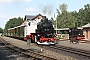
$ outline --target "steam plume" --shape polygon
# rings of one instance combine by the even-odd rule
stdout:
[[[52,15],[54,7],[52,6],[54,5],[47,5],[45,6],[44,6],[42,10],[43,12],[43,14],[47,15],[45,14]]]

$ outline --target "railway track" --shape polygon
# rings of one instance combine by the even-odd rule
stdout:
[[[86,58],[90,59],[90,51],[83,50],[74,48],[62,46],[60,45],[48,46],[38,45],[41,47],[46,48],[44,49],[49,49],[53,51],[58,52],[63,51],[72,53],[76,54],[80,56],[86,57]]]
[[[28,50],[24,49],[18,47],[13,45],[10,43],[6,41],[0,37],[0,42],[2,42],[2,44],[11,49],[15,51],[16,52],[18,52],[25,57],[27,57],[33,60],[56,60],[58,59],[52,58],[47,56],[41,55],[39,53]]]

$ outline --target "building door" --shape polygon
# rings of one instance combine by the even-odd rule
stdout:
[[[86,39],[88,39],[88,30],[86,30]]]

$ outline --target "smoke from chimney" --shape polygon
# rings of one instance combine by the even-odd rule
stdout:
[[[53,5],[47,5],[45,6],[44,6],[42,10],[43,14],[47,15],[45,14],[49,15],[52,15],[53,13],[53,9],[54,9]]]

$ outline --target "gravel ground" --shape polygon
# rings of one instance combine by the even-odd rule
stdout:
[[[28,44],[24,41],[19,40],[11,38],[5,37],[1,37],[3,38],[7,41],[8,41],[13,44],[22,48],[27,49],[31,49],[35,50],[40,51],[41,48],[36,45],[37,44],[32,44],[29,46],[26,45]],[[45,49],[42,53],[39,53],[46,56],[51,56],[49,57],[55,58],[59,60],[79,60],[81,59],[77,59],[73,57],[71,57],[67,55],[60,53],[62,54],[58,53],[57,53],[53,51]],[[24,60],[22,59],[26,60],[26,59],[19,56],[17,57],[17,55],[10,55],[10,56],[14,57],[12,56],[16,56],[15,59],[16,60]],[[7,52],[6,56],[8,54]],[[13,60],[13,59],[12,58],[12,60]]]
[[[72,57],[62,54],[54,52],[50,50],[46,50],[42,53],[45,53],[42,55],[45,55],[55,58],[59,60],[79,60],[77,59]]]
[[[0,60],[32,60],[30,58],[24,57],[19,54],[20,53],[17,53],[14,51],[10,49],[9,49],[6,47],[0,44]]]
[[[43,54],[59,59],[57,60],[90,60],[90,57],[89,59],[85,57],[78,55],[76,55],[76,54],[63,51],[58,51],[60,50],[57,51],[56,49],[56,53],[54,49],[54,53],[52,49],[48,49],[50,50],[45,50],[46,53]],[[46,47],[46,49],[47,49],[47,48]],[[48,54],[48,52],[49,52],[49,53]]]
[[[69,40],[66,41],[62,41],[58,42],[59,44],[57,45],[60,45],[70,47],[80,49],[90,51],[90,46],[89,48],[90,44],[84,43],[74,44],[76,43],[73,44],[72,42],[71,44]],[[80,42],[81,42],[81,41],[80,40]]]
[[[13,51],[3,46],[0,46],[0,59],[5,60],[30,60],[30,58],[27,58],[19,56],[18,53],[16,53]],[[53,52],[49,50],[46,50],[44,51],[40,54],[45,55],[55,58],[57,58],[59,60],[79,60],[74,58],[73,58],[69,56],[67,56]],[[49,53],[48,54],[48,52],[49,52]],[[56,55],[57,55],[57,56],[56,57]]]

